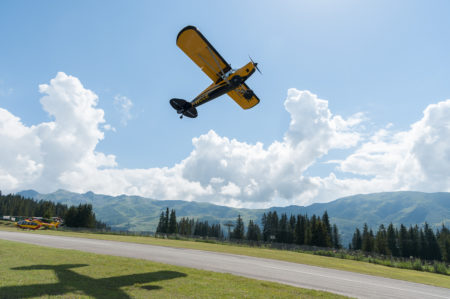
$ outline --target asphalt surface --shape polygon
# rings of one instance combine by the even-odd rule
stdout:
[[[427,285],[331,269],[267,259],[197,250],[176,248],[130,243],[81,238],[43,235],[30,233],[0,231],[0,239],[21,242],[43,246],[66,249],[73,249],[88,252],[142,259],[174,265],[232,274],[262,280],[271,281],[298,287],[314,289],[360,298],[450,298],[450,289],[435,287]]]

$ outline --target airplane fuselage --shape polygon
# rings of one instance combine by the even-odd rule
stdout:
[[[233,90],[238,88],[242,84],[255,72],[255,66],[253,62],[249,62],[244,66],[228,76],[224,79],[220,79],[219,81],[212,84],[201,93],[195,98],[191,101],[192,107],[196,107],[208,102],[229,92]]]

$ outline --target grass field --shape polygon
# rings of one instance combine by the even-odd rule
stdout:
[[[204,250],[266,258],[274,259],[317,266],[366,274],[427,284],[441,287],[450,288],[450,276],[426,272],[395,268],[358,261],[341,259],[332,257],[328,257],[296,252],[231,245],[189,241],[172,240],[149,237],[122,236],[118,235],[97,234],[50,231],[35,231],[34,233],[80,237],[109,240],[147,244],[183,248]],[[17,231],[17,229],[0,226],[0,229]]]
[[[346,298],[333,294],[319,291],[309,290],[268,282],[255,280],[232,275],[199,270],[134,259],[80,252],[81,251],[56,249],[26,244],[0,240],[0,298],[133,298]]]

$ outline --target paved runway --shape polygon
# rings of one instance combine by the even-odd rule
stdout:
[[[140,244],[90,239],[58,236],[52,236],[28,233],[0,231],[0,239],[27,243],[44,246],[67,249],[72,249],[95,253],[143,259],[163,263],[237,275],[257,279],[271,281],[294,286],[327,291],[352,297],[367,298],[450,298],[450,289],[440,288],[427,285],[331,269],[267,259],[197,250],[175,248]]]

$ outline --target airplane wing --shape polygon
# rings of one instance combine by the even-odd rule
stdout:
[[[238,88],[231,91],[227,93],[232,99],[244,109],[248,109],[253,107],[259,103],[260,101],[258,97],[254,94],[253,95],[250,99],[245,99],[244,94],[247,90],[251,90],[250,89],[245,83]]]
[[[219,82],[224,74],[231,70],[231,67],[200,32],[195,26],[187,26],[180,31],[177,37],[177,41],[176,42],[179,48],[199,66],[202,70],[207,75],[215,82]]]

